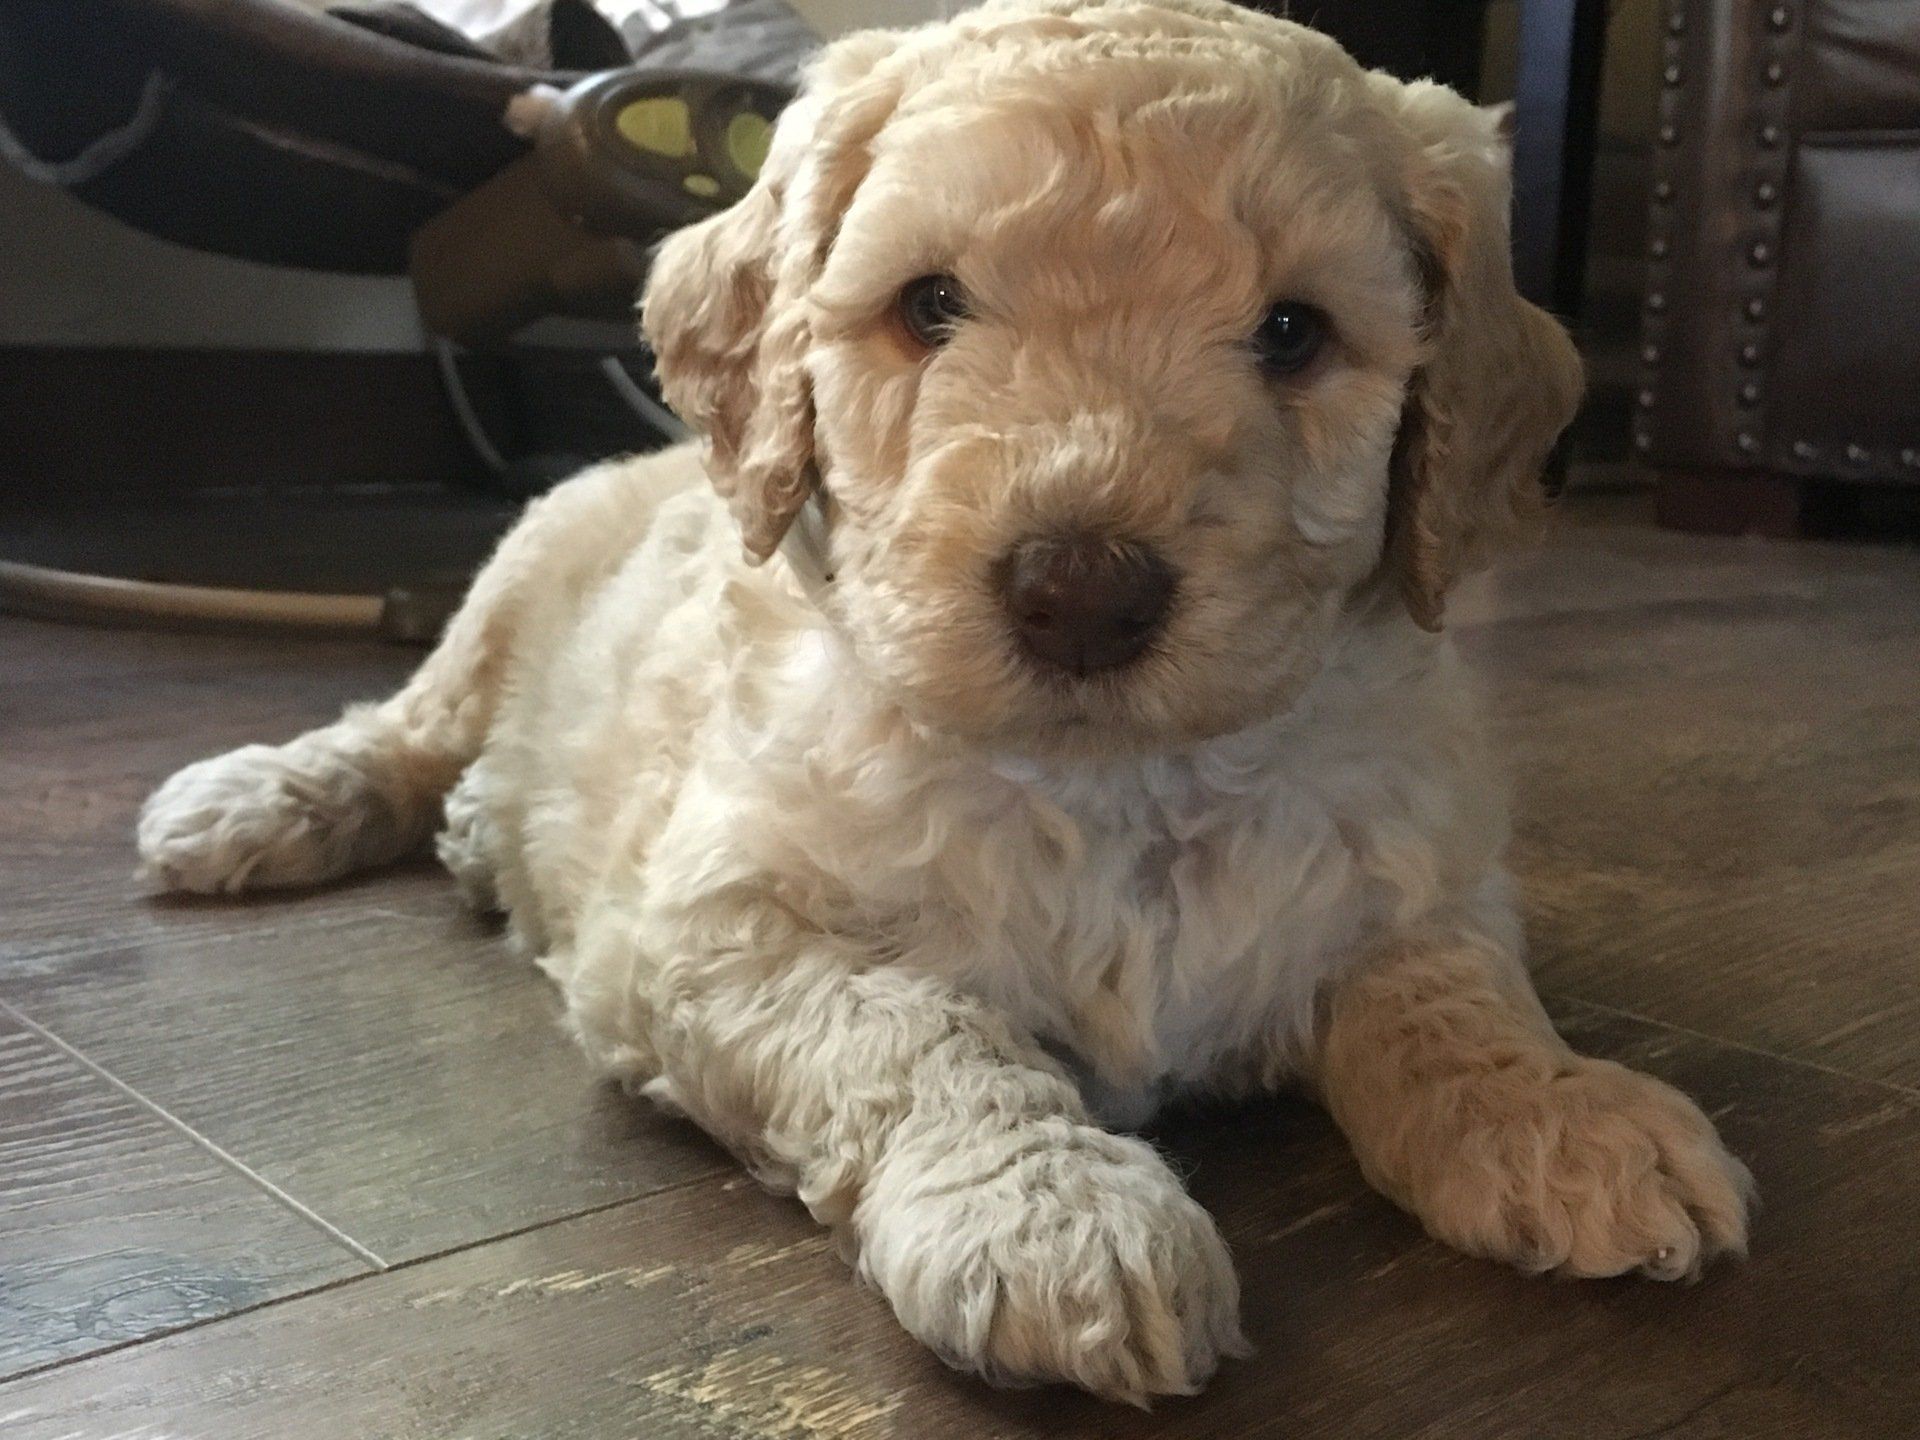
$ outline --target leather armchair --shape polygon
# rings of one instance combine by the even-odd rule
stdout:
[[[1920,5],[1882,0],[1665,0],[1661,94],[1654,162],[1635,453],[1661,473],[1661,518],[1683,528],[1796,534],[1811,498],[1831,483],[1920,486]]]

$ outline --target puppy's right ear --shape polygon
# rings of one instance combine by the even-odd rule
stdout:
[[[799,369],[805,338],[790,321],[779,338],[784,357],[770,350],[782,210],[803,143],[800,132],[818,106],[803,98],[789,107],[777,126],[774,146],[753,189],[727,211],[670,235],[656,252],[641,302],[641,326],[655,354],[663,394],[671,408],[709,440],[708,471],[739,522],[748,554],[757,561],[771,553],[810,486],[812,417],[810,396]]]
[[[668,236],[656,254],[641,304],[641,320],[669,406],[709,440],[708,469],[739,525],[749,560],[757,564],[772,554],[815,485],[814,412],[807,358],[811,342],[810,291],[825,261],[840,217],[867,169],[869,145],[897,105],[901,85],[875,70],[898,38],[885,31],[849,36],[822,53],[803,92],[780,117],[769,154],[754,188],[726,212]]]

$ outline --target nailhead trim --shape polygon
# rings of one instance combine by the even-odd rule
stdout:
[[[1781,153],[1785,138],[1781,120],[1788,112],[1787,80],[1795,15],[1790,4],[1775,4],[1766,16],[1767,33],[1757,33],[1754,62],[1765,85],[1754,97],[1759,111],[1754,137],[1757,145],[1749,163],[1761,172],[1751,189],[1754,233],[1747,243],[1746,258],[1759,290],[1749,292],[1741,308],[1747,333],[1735,355],[1742,371],[1761,371],[1773,289],[1777,278],[1777,250],[1782,222],[1778,207],[1787,161]],[[1739,408],[1753,416],[1761,434],[1765,429],[1765,374],[1740,379],[1734,397]],[[1743,430],[1734,440],[1742,454],[1753,454],[1762,449],[1754,430]],[[1741,436],[1753,437],[1755,443],[1749,446]],[[1798,455],[1800,441],[1791,449]]]
[[[1789,111],[1790,60],[1797,14],[1793,5],[1781,3],[1767,11],[1764,32],[1756,32],[1758,74],[1764,83],[1755,97],[1759,112],[1753,119],[1751,165],[1762,171],[1750,190],[1755,229],[1746,242],[1745,256],[1759,290],[1747,294],[1740,306],[1744,331],[1734,355],[1740,368],[1750,373],[1762,369],[1781,223],[1778,213],[1786,167],[1784,117]],[[1642,382],[1636,393],[1631,443],[1637,453],[1652,450],[1659,399],[1659,367],[1665,355],[1664,334],[1668,319],[1675,194],[1672,152],[1679,142],[1687,97],[1683,88],[1688,68],[1683,51],[1688,25],[1685,0],[1670,0],[1664,21],[1662,84],[1647,245],[1648,276],[1643,305]],[[1734,392],[1737,405],[1753,417],[1734,432],[1733,444],[1742,456],[1757,457],[1765,450],[1764,376],[1741,379]],[[1794,460],[1809,465],[1820,459],[1820,448],[1810,439],[1794,439],[1787,449]],[[1849,465],[1866,467],[1875,457],[1871,447],[1849,441],[1840,450]],[[1897,452],[1900,464],[1920,471],[1920,447],[1909,446]]]
[[[1673,151],[1680,137],[1682,86],[1686,73],[1682,39],[1687,29],[1686,0],[1667,0],[1661,76],[1663,84],[1656,135],[1659,145],[1655,158],[1647,246],[1649,260],[1643,308],[1641,360],[1643,371],[1632,429],[1632,446],[1641,453],[1653,448],[1652,421],[1658,398],[1658,368],[1663,352],[1662,342],[1668,306],[1667,293],[1675,188],[1671,171]]]

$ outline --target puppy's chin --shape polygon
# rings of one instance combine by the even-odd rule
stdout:
[[[1086,676],[1034,672],[1012,682],[997,696],[911,707],[921,725],[969,745],[1038,760],[1087,760],[1179,754],[1224,736],[1242,732],[1285,713],[1301,687],[1291,683],[1257,691],[1241,685],[1228,690],[1192,683],[1172,687],[1166,677],[1149,674],[1148,667],[1128,667]]]

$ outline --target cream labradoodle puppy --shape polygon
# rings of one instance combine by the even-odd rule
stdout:
[[[1444,89],[1365,72],[1321,35],[1212,0],[1001,0],[942,25],[846,38],[822,56],[749,197],[663,245],[643,305],[668,397],[707,442],[595,468],[533,506],[480,577],[440,646],[399,695],[279,747],[252,746],[184,769],[147,802],[138,839],[150,875],[194,892],[312,884],[413,851],[441,824],[440,853],[477,904],[498,906],[564,992],[571,1028],[594,1063],[697,1122],[830,1227],[908,1329],[951,1363],[1002,1381],[1064,1379],[1125,1401],[1193,1390],[1242,1345],[1235,1273],[1218,1231],[1152,1146],[1123,1134],[1171,1095],[1303,1083],[1325,1099],[1371,1181],[1443,1241],[1532,1271],[1681,1278],[1744,1242],[1749,1178],[1693,1103],[1658,1081],[1570,1051],[1531,992],[1506,874],[1501,788],[1441,619],[1444,591],[1529,518],[1542,457],[1575,408],[1580,367],[1562,329],[1515,294],[1507,254],[1508,162],[1498,120]]]

